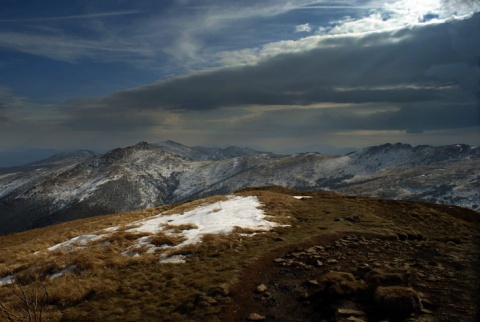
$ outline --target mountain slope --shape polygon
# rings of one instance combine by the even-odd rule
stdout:
[[[41,295],[44,288],[48,294],[38,305],[43,308],[46,321],[244,321],[253,313],[277,321],[297,321],[334,320],[338,312],[359,312],[374,320],[399,318],[381,312],[377,304],[359,293],[364,285],[372,289],[383,286],[381,278],[389,278],[398,287],[408,287],[419,300],[424,310],[416,307],[406,321],[475,321],[480,298],[476,286],[478,281],[480,252],[480,218],[477,212],[463,208],[413,202],[342,196],[334,193],[308,193],[275,187],[243,190],[229,196],[217,196],[185,203],[114,215],[100,216],[0,237],[0,302],[12,311],[19,300],[15,295],[16,278],[27,292],[34,290]],[[337,271],[340,276],[348,276],[354,284],[342,284],[350,293],[336,294],[333,287],[326,302],[324,295],[326,279],[330,271]],[[376,287],[368,276],[369,271],[377,277]],[[216,215],[227,219],[219,222]]]
[[[68,162],[49,161],[49,166],[40,166],[32,170],[0,175],[0,219],[5,224],[0,227],[0,234],[44,226],[64,221],[102,214],[133,210],[219,194],[225,194],[245,187],[275,185],[313,191],[334,190],[349,194],[375,196],[394,199],[409,199],[458,205],[475,209],[480,203],[480,194],[478,190],[480,149],[462,145],[438,147],[385,144],[342,156],[328,156],[317,153],[304,153],[284,156],[233,147],[222,149],[196,147],[192,148],[170,141],[156,144],[140,143],[134,146],[112,150],[102,155],[90,155],[77,161],[67,157]]]

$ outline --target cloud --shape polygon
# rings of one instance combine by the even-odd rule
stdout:
[[[152,51],[144,47],[137,47],[135,43],[121,42],[117,39],[102,39],[94,40],[62,35],[52,35],[48,34],[34,35],[21,32],[0,32],[0,46],[8,49],[30,54],[46,57],[60,61],[73,62],[81,58],[94,58],[98,60],[108,59],[110,61],[122,61],[128,58],[142,56],[147,58],[153,56]]]
[[[462,43],[477,44],[474,50],[480,51],[480,36],[467,32],[480,22],[480,14],[467,20],[455,21],[440,25],[430,25],[397,31],[368,34],[362,37],[344,36],[327,36],[320,39],[315,49],[296,53],[280,54],[260,61],[256,64],[198,73],[120,92],[92,101],[92,103],[105,107],[177,110],[201,110],[248,105],[306,105],[322,102],[354,103],[375,102],[401,103],[419,101],[430,101],[462,90],[470,93],[479,87],[475,79],[476,67],[469,61],[475,57],[475,51],[452,47],[454,41],[450,32],[452,28],[462,30],[454,36],[466,39]],[[465,67],[463,71],[451,66],[452,62]]]
[[[108,96],[72,101],[64,126],[72,131],[131,133],[156,133],[167,138],[184,140],[194,133],[195,139],[213,142],[224,140],[234,144],[240,136],[245,140],[262,138],[264,143],[293,137],[312,140],[316,137],[331,137],[340,132],[345,139],[358,133],[370,137],[375,133],[401,133],[412,136],[429,136],[432,131],[447,132],[456,129],[479,128],[478,83],[479,78],[477,60],[480,55],[480,35],[470,32],[480,21],[480,14],[468,19],[451,21],[443,24],[431,24],[394,31],[387,31],[354,36],[313,36],[318,44],[311,50],[281,54],[263,59],[254,64],[216,69],[173,78],[148,85],[114,93]]]
[[[480,14],[452,18],[455,11],[436,11],[430,19],[409,24],[402,22],[401,7],[391,9],[387,15],[384,5],[366,12],[364,6],[379,6],[377,2],[354,1],[342,2],[341,6],[359,8],[358,17],[332,21],[332,25],[320,34],[295,33],[292,26],[307,21],[318,27],[319,22],[297,15],[300,10],[314,10],[325,1],[309,7],[311,0],[292,5],[290,1],[263,1],[249,7],[232,0],[221,6],[192,7],[199,2],[183,1],[190,11],[182,11],[176,7],[167,9],[160,15],[143,16],[145,22],[128,29],[101,23],[87,26],[95,37],[85,38],[78,34],[68,33],[46,23],[47,28],[34,35],[27,32],[0,32],[0,46],[65,61],[80,61],[85,58],[100,61],[154,61],[161,59],[179,75],[174,63],[184,63],[186,74],[99,97],[83,98],[52,104],[19,98],[0,86],[0,122],[12,124],[9,132],[0,128],[0,137],[15,137],[9,143],[48,141],[60,144],[66,140],[96,143],[117,142],[118,146],[141,140],[173,139],[189,144],[240,144],[251,140],[267,146],[295,145],[296,140],[315,142],[320,138],[339,145],[341,140],[353,140],[348,146],[363,145],[357,138],[372,138],[375,134],[380,142],[395,137],[399,138],[440,137],[443,133],[461,142],[479,128],[480,33],[471,32],[480,26]],[[285,20],[274,27],[290,34],[288,39],[256,35],[265,31],[261,28],[279,17]],[[73,20],[83,23],[92,22],[86,17]],[[24,127],[29,127],[29,134],[21,134]]]
[[[59,6],[52,12],[78,12],[83,9],[86,13],[72,15],[52,16],[41,16],[43,11],[39,10],[38,16],[32,16],[27,5],[22,17],[11,19],[0,19],[0,49],[5,49],[65,62],[73,63],[85,58],[99,62],[129,62],[133,64],[139,61],[152,60],[155,52],[148,44],[137,39],[134,31],[131,30],[130,24],[140,20],[145,13],[141,10],[133,9],[125,10],[95,11],[95,7],[105,7],[105,4],[92,5],[85,8],[76,8]]]
[[[73,108],[66,111],[65,112],[68,118],[61,124],[72,130],[77,131],[112,132],[127,132],[147,130],[152,127],[162,124],[156,118],[156,113],[151,113],[134,110],[104,109],[100,108],[86,109],[77,109]]]
[[[312,28],[309,23],[307,23],[305,24],[297,25],[295,28],[295,32],[305,32],[310,33],[312,30]]]
[[[107,12],[95,13],[79,15],[61,16],[43,17],[32,18],[20,19],[0,19],[0,23],[9,22],[39,22],[56,21],[84,19],[100,18],[109,17],[128,15],[137,14],[141,13],[143,11],[133,10],[127,10],[123,11],[117,11]]]
[[[9,87],[3,86],[0,85],[0,120],[4,123],[10,122],[13,118],[15,110],[20,109],[23,104],[25,99],[14,95]]]
[[[322,34],[355,34],[391,30],[425,24],[440,23],[454,19],[463,18],[470,16],[475,13],[480,11],[480,2],[473,0],[425,0],[420,2],[407,0],[397,0],[395,1],[385,2],[383,6],[375,8],[366,16],[359,18],[345,17],[337,21],[331,21],[329,26],[323,26],[318,28],[317,33]]]

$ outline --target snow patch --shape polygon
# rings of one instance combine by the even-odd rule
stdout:
[[[75,266],[70,266],[60,271],[49,276],[48,278],[51,280],[55,279],[62,276],[66,274],[73,273],[75,268]]]
[[[179,264],[186,263],[186,256],[182,255],[174,255],[174,256],[163,258],[158,262],[163,263]]]
[[[293,198],[300,200],[311,199],[314,197],[310,196],[293,196]]]
[[[9,275],[10,276],[8,276],[1,278],[0,279],[0,286],[9,285],[9,284],[13,284],[15,281],[14,277]]]
[[[96,235],[93,234],[89,235],[84,235],[76,237],[73,238],[65,242],[57,244],[47,249],[50,251],[54,251],[57,250],[61,248],[65,248],[68,246],[74,246],[73,244],[81,245],[85,245],[89,242],[92,241],[97,240],[106,236],[106,234]]]
[[[153,234],[164,230],[162,225],[167,224],[171,226],[190,225],[194,228],[183,230],[179,235],[183,236],[186,240],[175,247],[179,247],[200,242],[203,235],[210,234],[230,234],[235,227],[251,229],[258,231],[267,231],[274,227],[280,225],[274,222],[267,221],[264,212],[258,208],[262,205],[255,196],[244,197],[236,196],[232,196],[227,200],[214,203],[198,207],[182,214],[166,215],[159,214],[152,219],[136,222],[139,226],[128,230],[129,232]],[[142,237],[136,246],[145,246],[148,238]]]
[[[146,253],[153,253],[159,249],[177,249],[186,245],[199,243],[205,234],[229,234],[236,228],[250,229],[255,232],[264,232],[281,225],[267,220],[263,211],[258,208],[262,205],[255,196],[242,197],[238,196],[229,196],[227,200],[204,205],[180,214],[166,215],[160,214],[150,218],[130,223],[135,227],[125,230],[128,232],[149,234],[136,240],[135,244],[124,250],[122,254],[129,257],[139,257],[138,248],[147,248]],[[116,226],[102,230],[103,234],[89,234],[76,237],[48,248],[49,252],[61,249],[66,253],[82,247],[93,241],[100,239],[117,231],[120,227]],[[159,232],[184,239],[181,243],[175,246],[166,245],[156,246],[151,243],[150,238]],[[162,257],[159,263],[185,263],[185,256]],[[67,270],[54,274],[51,278],[55,278],[68,272]],[[182,230],[172,233],[171,226],[178,226]],[[255,234],[244,234],[249,237]]]

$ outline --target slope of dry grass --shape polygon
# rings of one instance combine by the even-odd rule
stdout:
[[[328,193],[307,193],[272,187],[241,190],[236,195],[256,195],[262,203],[264,212],[270,220],[289,226],[277,227],[270,231],[247,235],[252,232],[237,229],[230,235],[205,235],[201,244],[151,253],[139,250],[140,255],[132,258],[121,253],[133,244],[140,235],[125,231],[133,221],[149,217],[161,212],[171,214],[185,212],[205,203],[213,203],[226,197],[220,196],[180,205],[173,205],[135,212],[91,218],[6,236],[0,236],[0,278],[13,273],[24,286],[39,283],[48,290],[46,321],[219,321],[220,312],[231,302],[231,294],[211,295],[219,290],[227,290],[240,282],[239,278],[251,264],[278,249],[305,243],[312,239],[326,238],[347,232],[359,232],[396,238],[402,234],[419,235],[429,239],[452,239],[461,236],[479,237],[479,214],[465,209],[436,206],[428,204],[341,196]],[[69,252],[59,251],[47,252],[47,248],[76,236],[92,233],[112,226],[125,227],[99,241],[93,246]],[[17,301],[12,286],[0,286],[0,300],[13,307]],[[159,263],[159,258],[168,255],[186,255],[186,264]],[[159,235],[151,240],[157,244],[178,244],[182,240],[167,240],[167,236]],[[291,196],[309,194],[313,199],[297,200]],[[179,232],[193,227],[168,227]],[[68,270],[64,275],[51,279],[52,274]],[[362,218],[359,222],[348,221],[353,215]]]

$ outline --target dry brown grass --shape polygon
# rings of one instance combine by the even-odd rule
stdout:
[[[183,204],[177,205],[168,210],[163,212],[164,215],[182,214],[202,206],[222,201],[224,201],[228,200],[228,196],[212,196],[214,197],[210,197],[185,203]]]
[[[193,224],[189,224],[173,225],[166,223],[161,225],[164,231],[169,231],[169,232],[177,234],[181,233],[186,230],[197,229],[198,227],[197,225]]]
[[[167,234],[163,232],[157,232],[156,234],[149,238],[148,237],[148,242],[158,247],[165,246],[176,246],[186,240],[186,238],[182,236],[178,235],[173,235]]]
[[[60,317],[60,313],[48,303],[50,302],[49,293],[45,285],[37,281],[31,281],[28,283],[21,283],[20,281],[16,280],[0,300],[0,317],[1,321],[17,322],[40,322],[58,320]]]
[[[375,199],[342,197],[335,194],[310,194],[315,198],[303,200],[291,198],[299,192],[276,188],[243,190],[238,195],[256,195],[263,204],[263,209],[270,220],[292,227],[277,227],[271,231],[247,236],[256,231],[238,228],[228,235],[206,234],[199,245],[188,245],[178,249],[167,248],[162,255],[187,255],[187,264],[158,264],[160,254],[145,252],[145,248],[135,248],[136,239],[147,236],[120,229],[109,236],[96,241],[85,250],[80,249],[67,253],[61,251],[51,252],[45,251],[48,247],[76,236],[90,233],[113,226],[126,227],[133,221],[147,218],[166,210],[171,214],[182,213],[204,204],[227,200],[224,196],[210,198],[185,204],[136,212],[92,218],[27,232],[0,237],[0,278],[13,272],[24,274],[23,281],[36,280],[44,284],[51,295],[49,303],[50,321],[154,321],[162,320],[177,321],[216,321],[219,312],[228,299],[219,300],[219,305],[210,307],[200,307],[195,298],[212,287],[237,283],[242,268],[273,249],[306,242],[312,238],[345,232],[366,232],[374,234],[392,234],[401,230],[417,231],[433,239],[438,234],[435,230],[434,221],[449,228],[456,227],[455,235],[467,232],[468,224],[453,216],[446,216],[444,208],[432,208],[427,205],[398,202],[385,202]],[[196,226],[164,226],[166,231],[146,240],[158,246],[167,245],[173,246],[181,243],[183,237],[174,235]],[[345,221],[334,221],[335,217],[344,217],[361,214],[362,220],[355,224]],[[2,286],[0,290],[0,299],[12,300],[11,286]],[[50,280],[48,276],[69,267],[75,267],[72,273]],[[127,249],[141,253],[139,257],[129,257],[121,254]],[[424,215],[413,221],[412,212]]]

